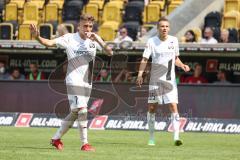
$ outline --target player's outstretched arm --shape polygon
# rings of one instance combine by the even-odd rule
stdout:
[[[31,23],[30,28],[31,34],[35,37],[37,41],[41,43],[43,45],[48,47],[52,47],[56,46],[55,40],[51,40],[43,38],[40,36],[40,33],[36,25],[32,24]]]
[[[182,63],[182,62],[179,57],[176,57],[175,64],[177,66],[184,70],[186,72],[190,71],[190,67],[187,65]]]
[[[102,47],[104,51],[107,55],[112,56],[113,54],[112,48],[106,45],[106,43],[102,40],[100,36],[99,37],[96,33],[90,32],[86,34],[88,35],[87,36],[91,39],[95,41]]]
[[[142,76],[147,64],[148,60],[147,58],[143,57],[140,64],[138,75],[136,82],[136,83],[140,88],[143,82],[143,77]]]

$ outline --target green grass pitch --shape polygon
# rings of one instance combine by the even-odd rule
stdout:
[[[172,133],[162,132],[156,132],[156,146],[147,146],[148,135],[148,131],[114,131],[110,130],[100,131],[89,130],[89,142],[96,148],[96,152],[80,152],[80,143],[78,129],[71,129],[63,138],[64,146],[64,150],[60,152],[56,150],[49,145],[49,140],[56,130],[52,128],[26,128],[4,127],[0,127],[0,159],[3,160],[240,160],[240,135],[215,134],[199,133],[185,133],[181,134],[184,145],[179,147],[173,146]]]

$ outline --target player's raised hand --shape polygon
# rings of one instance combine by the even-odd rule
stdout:
[[[85,33],[87,37],[88,38],[95,41],[99,41],[98,36],[93,32],[87,32]]]
[[[137,77],[136,83],[141,89],[141,86],[143,82],[143,78],[141,77]]]
[[[184,64],[182,67],[182,69],[186,72],[190,71],[190,67],[189,66]]]
[[[38,29],[36,25],[34,24],[30,24],[30,29],[31,33],[34,37],[38,37],[39,35],[40,34]]]

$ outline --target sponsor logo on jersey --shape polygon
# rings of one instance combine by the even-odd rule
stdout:
[[[168,47],[168,49],[174,49],[174,43],[172,42],[171,41]]]

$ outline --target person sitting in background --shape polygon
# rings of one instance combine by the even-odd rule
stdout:
[[[38,65],[34,63],[32,63],[29,65],[30,69],[31,72],[28,74],[26,79],[31,80],[44,80],[45,79],[45,75],[41,72],[38,70]]]
[[[9,75],[8,79],[11,80],[24,80],[25,78],[26,77],[22,74],[21,73],[19,68],[13,68],[10,75]]]
[[[210,27],[206,27],[204,30],[204,37],[201,41],[202,44],[215,44],[219,42],[213,37],[213,29]]]
[[[146,35],[147,32],[147,29],[146,28],[142,26],[140,32],[138,33],[137,42],[145,43],[144,42],[146,41],[142,38]]]
[[[103,82],[110,82],[111,80],[111,76],[107,70],[108,69],[102,69],[100,72],[99,76],[96,78],[96,81]]]
[[[188,77],[185,79],[185,83],[194,83],[198,84],[205,83],[209,82],[202,76],[202,66],[200,64],[196,64],[194,67],[194,72],[192,76]]]
[[[195,33],[191,30],[189,30],[185,33],[184,38],[184,42],[189,43],[196,43],[196,37]]]
[[[115,44],[116,43],[120,43],[124,41],[128,41],[132,42],[134,40],[132,38],[128,36],[128,33],[127,28],[123,27],[121,29],[120,27],[119,36],[114,39]]]
[[[9,76],[9,74],[6,70],[6,66],[4,61],[0,61],[0,80],[7,80]]]
[[[224,70],[219,70],[217,74],[217,79],[219,80],[213,83],[218,84],[229,84],[232,83],[227,80],[227,72]]]
[[[227,29],[223,29],[221,30],[220,41],[222,43],[229,43],[229,31]]]
[[[65,25],[63,24],[59,24],[57,27],[57,28],[56,32],[55,37],[52,38],[57,38],[62,36],[68,33],[69,33]]]
[[[115,83],[122,82],[124,82],[135,83],[136,79],[136,77],[133,77],[132,73],[130,73],[127,69],[123,69],[117,76],[114,80]]]

